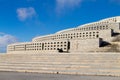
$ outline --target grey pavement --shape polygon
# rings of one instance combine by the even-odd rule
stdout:
[[[75,75],[69,75],[55,74],[47,74],[33,73],[25,73],[11,72],[0,72],[0,80],[120,80],[120,77],[105,76],[89,76]]]

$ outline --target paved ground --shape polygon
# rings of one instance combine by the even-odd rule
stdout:
[[[72,75],[67,75],[53,74],[45,74],[31,73],[24,73],[10,72],[0,72],[0,80],[120,80],[120,77],[116,77],[104,76],[86,76]]]

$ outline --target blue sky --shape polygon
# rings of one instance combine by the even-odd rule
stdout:
[[[60,30],[79,26],[79,25],[87,23],[96,21],[104,18],[116,16],[120,16],[120,0],[0,0],[0,52],[4,52],[7,45],[11,43],[18,42],[22,42],[31,41],[34,37],[48,34],[52,34]]]

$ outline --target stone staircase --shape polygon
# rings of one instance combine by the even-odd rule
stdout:
[[[31,72],[48,73],[71,74],[91,75],[107,75],[116,76],[120,76],[120,54],[118,53],[63,53],[65,54],[60,53],[58,54],[1,54],[0,57],[0,71],[10,71],[27,72]]]

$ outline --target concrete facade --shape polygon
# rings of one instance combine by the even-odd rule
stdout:
[[[82,25],[75,28],[68,29],[57,32],[57,33],[44,36],[36,37],[32,39],[32,42],[18,43],[8,45],[7,49],[7,53],[31,53],[29,52],[40,53],[57,52],[88,52],[101,51],[102,48],[112,44],[112,42],[115,38],[116,36],[120,35],[120,16],[116,16],[118,17],[113,17],[105,19],[95,22]]]

